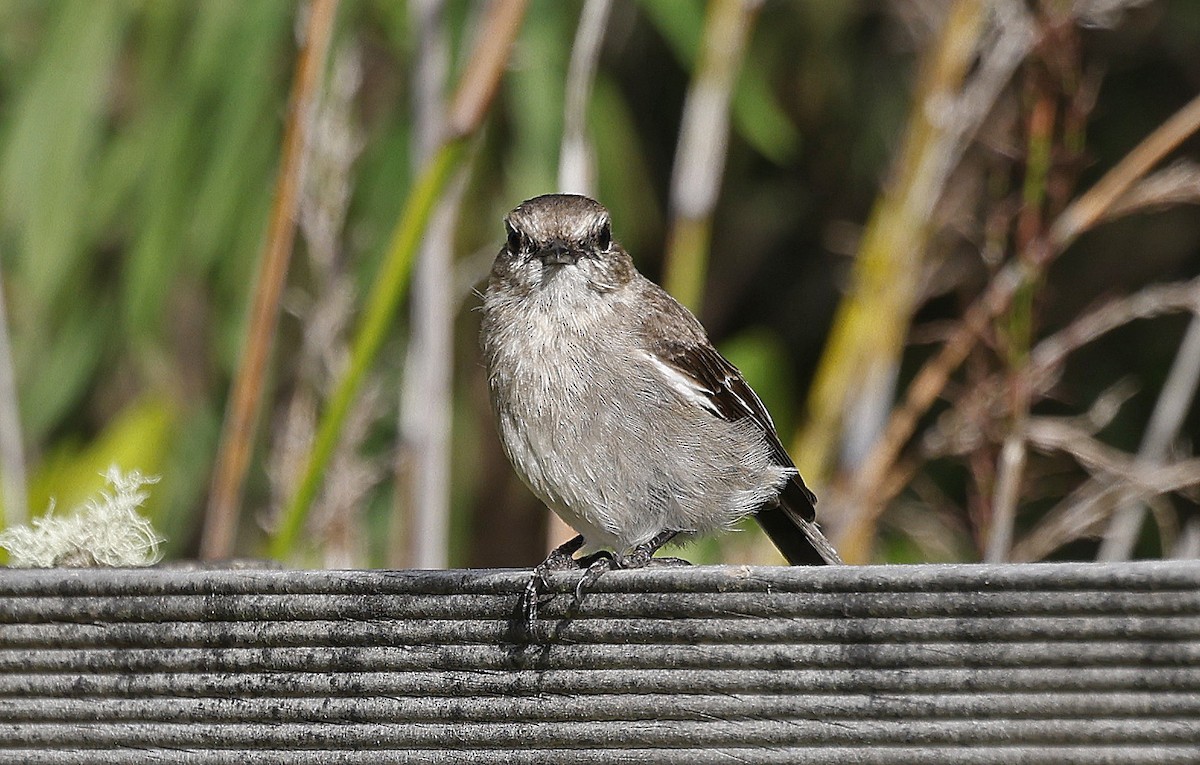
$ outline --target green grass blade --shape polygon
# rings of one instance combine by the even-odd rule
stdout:
[[[392,324],[401,299],[408,285],[416,252],[435,205],[453,174],[464,160],[468,140],[458,139],[444,144],[424,169],[408,198],[368,301],[354,342],[348,367],[331,397],[329,405],[322,418],[305,471],[269,545],[268,552],[271,557],[281,560],[293,550],[340,434],[347,414],[365,376]]]

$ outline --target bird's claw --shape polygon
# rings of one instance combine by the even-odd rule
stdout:
[[[543,562],[534,568],[523,592],[522,601],[523,624],[526,635],[532,635],[533,627],[537,619],[542,593],[549,588],[547,573],[551,571],[578,569],[581,564],[572,556],[583,544],[584,540],[581,534],[554,549]]]
[[[590,563],[587,564],[583,574],[574,589],[574,603],[576,607],[581,604],[584,591],[595,583],[604,572],[622,567],[619,559],[611,554],[589,556]]]
[[[618,569],[691,565],[687,560],[669,557],[655,558],[654,553],[679,532],[665,531],[650,541],[636,547],[627,554],[621,555],[602,550],[577,559],[573,556],[583,545],[583,536],[578,536],[552,551],[543,562],[534,568],[524,588],[522,599],[523,628],[526,636],[532,636],[543,594],[550,586],[546,575],[551,571],[583,569],[583,574],[575,586],[573,607],[578,607],[581,603],[585,592],[607,571]]]
[[[545,576],[545,570],[539,564],[533,571],[525,586],[522,599],[523,622],[526,634],[532,634],[533,626],[537,619],[540,596],[540,590],[548,586]]]

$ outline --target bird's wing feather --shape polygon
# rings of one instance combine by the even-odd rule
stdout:
[[[709,344],[664,340],[652,345],[648,351],[649,357],[671,386],[686,399],[715,415],[730,422],[750,418],[765,436],[778,463],[786,467],[795,467],[782,444],[767,410],[736,368]],[[804,493],[809,505],[815,503],[816,498],[797,477],[793,481]]]
[[[690,400],[723,419],[734,421],[750,417],[769,435],[774,436],[774,425],[766,409],[735,367],[710,346],[667,341],[660,343],[649,351],[650,358],[673,386]]]

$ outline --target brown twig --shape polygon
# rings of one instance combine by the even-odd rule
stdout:
[[[1180,204],[1200,204],[1200,164],[1187,160],[1181,160],[1148,176],[1133,186],[1115,202],[1108,212],[1108,220],[1124,216]]]
[[[1062,368],[1070,354],[1107,333],[1132,321],[1149,319],[1173,313],[1200,311],[1200,278],[1189,281],[1148,286],[1134,293],[1115,298],[1080,316],[1064,328],[1040,341],[1030,354],[1030,363],[1023,369],[1029,389],[1034,396],[1044,396],[1058,381]],[[929,457],[963,454],[978,447],[983,436],[969,418],[998,419],[1004,415],[1003,402],[1006,380],[998,374],[979,382],[955,402],[954,408],[942,414],[937,424],[926,433],[924,456]]]
[[[507,64],[512,46],[527,9],[528,0],[501,0],[490,3],[479,28],[485,31],[477,39],[466,69],[462,73],[447,115],[448,141],[460,139],[471,135],[479,128],[494,98]]]
[[[1088,481],[1078,487],[1052,509],[1043,515],[1034,528],[1013,546],[1008,559],[1012,562],[1029,562],[1041,560],[1067,542],[1097,532],[1102,519],[1079,510],[1094,507],[1094,500],[1104,495],[1107,488],[1096,482]]]
[[[310,127],[310,118],[326,60],[338,4],[337,0],[314,0],[309,8],[302,49],[298,57],[289,112],[285,127],[279,171],[263,257],[260,261],[246,340],[233,383],[224,423],[202,532],[200,556],[205,559],[225,558],[233,552],[243,485],[252,452],[257,421],[263,393],[266,369],[278,322],[280,301],[293,248],[304,155]]]
[[[1096,440],[1084,429],[1065,421],[1042,418],[1031,421],[1027,434],[1030,444],[1042,449],[1067,453],[1095,475],[1047,513],[1032,531],[1013,547],[1011,559],[1015,561],[1039,560],[1069,541],[1097,533],[1109,514],[1104,509],[1111,507],[1125,494],[1140,498],[1177,491],[1200,484],[1200,459],[1181,460],[1167,465],[1149,466],[1138,464],[1135,456],[1119,451]]]
[[[1035,389],[1044,391],[1069,354],[1105,334],[1130,322],[1183,311],[1200,311],[1200,277],[1186,282],[1177,282],[1149,286],[1129,295],[1118,297],[1079,317],[1062,329],[1039,342],[1031,354],[1031,376]]]
[[[1080,197],[1061,214],[1050,229],[1048,252],[1059,253],[1068,246],[1081,234],[1108,218],[1115,205],[1169,153],[1200,128],[1200,96],[1197,96],[1156,129],[1109,171],[1087,192]]]
[[[1129,474],[1134,462],[1131,456],[1094,438],[1090,430],[1067,418],[1035,417],[1029,421],[1025,434],[1031,445],[1041,450],[1062,452],[1069,455],[1082,466],[1091,472],[1133,481],[1140,480]]]

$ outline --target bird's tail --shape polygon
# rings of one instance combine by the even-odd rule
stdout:
[[[785,485],[778,505],[761,509],[756,516],[757,521],[791,565],[826,565],[844,563],[837,552],[815,523],[815,508],[816,498],[797,475]]]

